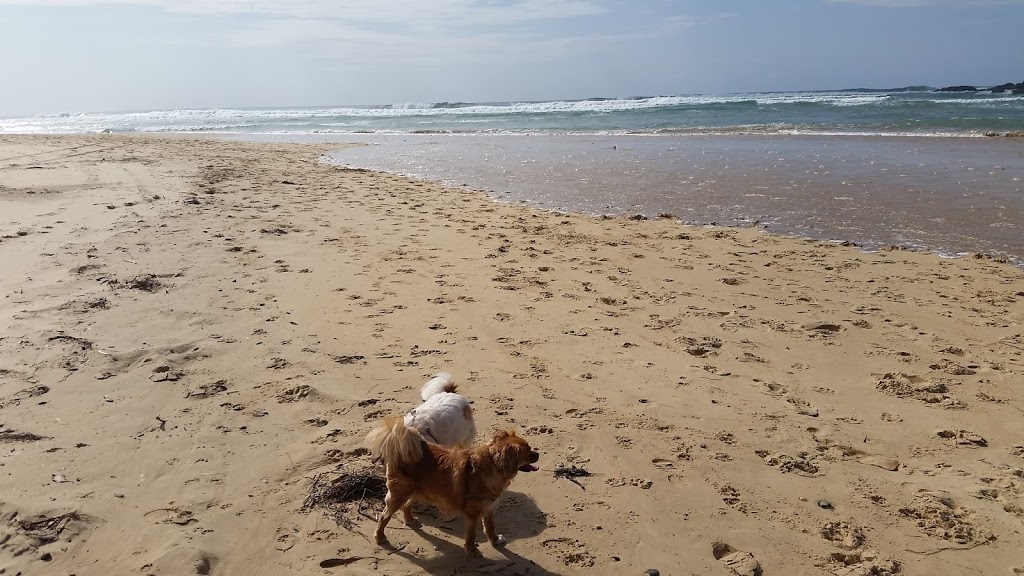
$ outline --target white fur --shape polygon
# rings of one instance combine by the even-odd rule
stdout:
[[[425,383],[421,391],[421,399],[425,402],[431,397],[437,394],[444,392],[446,388],[454,384],[454,377],[449,373],[445,372],[441,372]]]
[[[404,419],[405,425],[416,429],[425,440],[446,446],[471,445],[477,434],[468,399],[459,394],[444,391],[455,383],[453,377],[447,373],[440,373],[426,383],[421,390],[421,397],[425,402],[406,415]]]

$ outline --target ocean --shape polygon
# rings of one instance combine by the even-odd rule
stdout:
[[[452,133],[471,134],[745,134],[977,136],[990,132],[1024,132],[1024,95],[980,93],[941,93],[928,90],[901,89],[890,91],[849,90],[845,91],[664,96],[532,102],[400,104],[311,108],[282,108],[150,111],[107,113],[69,113],[5,119],[0,110],[0,133],[163,132],[206,132],[240,134]]]
[[[328,157],[337,165],[385,171],[482,190],[500,200],[526,203],[547,209],[616,215],[672,215],[685,223],[701,225],[758,226],[772,232],[816,239],[854,242],[869,250],[897,245],[953,257],[971,253],[988,253],[1024,266],[1024,137],[983,137],[988,134],[1024,133],[1024,96],[986,93],[941,93],[926,89],[742,94],[711,96],[693,95],[536,102],[408,104],[334,107],[156,111],[113,113],[72,113],[21,118],[0,118],[0,133],[184,133],[243,140],[360,143],[369,145],[341,148]]]

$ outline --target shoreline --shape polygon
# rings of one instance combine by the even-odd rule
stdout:
[[[914,253],[946,260],[974,259],[979,260],[987,260],[1000,264],[1007,264],[1024,269],[1024,260],[1017,261],[1004,255],[982,252],[963,252],[954,254],[939,252],[931,249],[905,244],[895,244],[873,247],[846,239],[825,239],[768,230],[767,225],[757,222],[746,224],[725,224],[715,223],[703,224],[696,222],[683,221],[674,215],[649,215],[641,213],[627,214],[610,214],[588,213],[543,206],[527,200],[512,200],[496,196],[488,190],[391,171],[362,168],[348,167],[328,161],[321,160],[327,165],[340,170],[364,171],[370,173],[406,179],[417,182],[484,195],[497,204],[529,209],[549,214],[558,217],[575,215],[603,221],[620,219],[638,221],[659,221],[677,224],[681,229],[696,230],[747,230],[788,241],[804,243],[815,243],[854,248],[863,254],[878,254],[888,252],[903,252]]]
[[[330,154],[337,165],[374,169],[432,182],[483,190],[501,200],[523,201],[535,207],[589,215],[676,214],[683,223],[697,225],[760,226],[777,235],[855,243],[872,250],[896,246],[948,256],[988,254],[1024,265],[1024,245],[1013,231],[1024,229],[1022,186],[1018,174],[1024,173],[1016,145],[942,138],[926,140],[869,137],[849,138],[822,137],[674,136],[658,140],[626,137],[553,137],[543,140],[496,136],[450,139],[446,137],[385,137],[365,140],[372,145]]]
[[[728,575],[714,542],[751,554],[768,574],[975,574],[1022,568],[1024,392],[1017,386],[1024,371],[1024,271],[983,257],[950,259],[909,251],[867,253],[831,242],[799,240],[753,229],[690,227],[663,219],[603,218],[504,203],[480,192],[320,162],[337,144],[272,144],[205,138],[97,136],[0,136],[0,256],[8,273],[0,281],[0,421],[6,431],[0,461],[0,568],[28,573],[61,570],[78,574],[322,574],[326,565],[393,574],[471,570],[547,574],[640,573],[649,568]],[[395,525],[388,534],[404,550],[391,555],[370,543],[373,521],[352,513],[348,529],[303,506],[313,477],[367,465],[361,438],[383,415],[411,410],[426,376],[449,369],[474,403],[478,430],[514,425],[541,453],[541,471],[516,478],[495,517],[509,552],[482,547],[488,563],[467,562],[458,549],[461,520],[448,524],[426,515],[423,534]],[[576,464],[596,474],[578,486],[551,476],[557,463]],[[26,528],[33,520],[71,514],[50,535]]]

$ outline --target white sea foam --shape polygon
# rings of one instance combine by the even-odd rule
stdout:
[[[251,121],[262,122],[342,117],[397,118],[412,116],[444,116],[615,112],[681,106],[696,106],[746,103],[768,105],[811,103],[851,106],[875,103],[887,99],[887,95],[872,95],[817,93],[809,94],[742,94],[718,96],[664,96],[645,98],[569,101],[523,102],[442,106],[431,104],[407,103],[389,106],[259,109],[190,109],[113,113],[78,113],[71,115],[52,115],[0,120],[0,132],[11,132],[27,126],[56,129],[62,127],[71,130],[104,126],[114,127],[185,126],[204,127],[211,123],[221,125]]]
[[[228,109],[193,109],[108,113],[71,113],[0,119],[0,133],[160,132],[186,132],[199,131],[261,133],[404,133],[420,131],[418,126],[437,125],[440,134],[465,132],[527,134],[542,133],[579,134],[726,133],[895,135],[895,131],[875,126],[858,126],[856,107],[878,106],[891,116],[892,127],[903,126],[902,135],[974,135],[953,128],[929,130],[924,124],[921,131],[906,131],[907,119],[914,117],[915,104],[959,105],[976,111],[999,106],[999,117],[983,131],[1002,131],[1003,107],[1017,107],[1010,112],[1019,116],[1017,109],[1024,110],[1024,98],[1007,96],[943,99],[931,94],[908,97],[906,93],[805,92],[662,96],[632,98],[496,103],[402,103],[383,106],[350,106],[306,108]],[[716,125],[696,126],[696,119],[705,111],[716,114]],[[785,125],[798,119],[807,126]]]
[[[1020,106],[1024,101],[1024,96],[1014,95],[1006,96],[985,94],[983,97],[973,98],[927,99],[926,102],[934,104],[947,104],[973,106],[987,106],[991,107],[1014,106]]]

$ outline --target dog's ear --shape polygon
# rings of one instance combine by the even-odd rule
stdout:
[[[515,475],[520,465],[519,460],[519,449],[516,444],[502,441],[507,439],[510,435],[507,431],[503,431],[496,434],[490,445],[490,452],[495,465],[506,474],[510,476]],[[497,438],[501,435],[500,440]]]
[[[499,430],[495,431],[490,444],[496,444],[510,437],[515,436],[515,432],[512,430],[505,429],[507,430]]]

